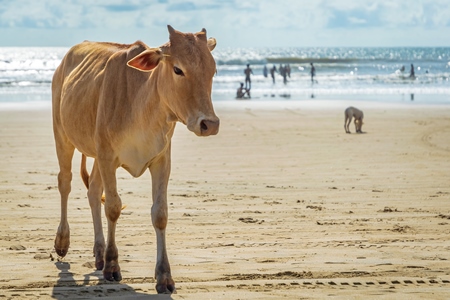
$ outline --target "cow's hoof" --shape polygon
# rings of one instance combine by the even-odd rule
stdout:
[[[120,281],[122,280],[122,276],[121,275],[120,270],[112,272],[103,271],[103,276],[105,280],[110,281]]]
[[[56,236],[54,242],[54,248],[58,256],[63,257],[65,257],[68,252],[68,251],[70,244],[70,234],[69,225],[66,223],[62,225],[60,224],[58,228]]]
[[[69,237],[67,236],[63,238],[59,235],[57,235],[55,239],[54,248],[56,252],[59,257],[65,257],[68,252],[70,241]]]
[[[105,264],[104,259],[104,245],[102,244],[98,244],[96,243],[93,250],[95,259],[95,265],[97,270],[103,270]]]
[[[97,256],[95,262],[96,270],[103,270],[104,266],[104,260],[102,259],[97,259]]]
[[[176,292],[175,285],[167,285],[169,286],[163,285],[156,285],[156,289],[158,294],[176,294]]]
[[[55,250],[58,256],[61,257],[65,257],[68,252],[68,248],[62,248],[64,249],[58,248],[57,248],[55,244]]]
[[[174,281],[170,278],[165,279],[167,280],[163,280],[166,282],[158,283],[156,285],[156,289],[158,294],[176,294],[176,290]]]

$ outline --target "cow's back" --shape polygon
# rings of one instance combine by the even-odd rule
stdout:
[[[95,156],[94,150],[95,146],[94,140],[97,117],[97,112],[107,72],[114,73],[118,81],[108,84],[118,90],[122,89],[120,84],[126,84],[126,81],[121,80],[120,76],[127,71],[126,60],[133,57],[146,49],[145,45],[139,42],[129,45],[110,43],[102,43],[85,41],[71,48],[68,52],[55,72],[52,83],[53,121],[55,130],[63,130],[65,134],[77,148],[86,154]]]

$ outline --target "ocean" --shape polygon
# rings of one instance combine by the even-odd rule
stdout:
[[[347,99],[386,102],[416,101],[422,103],[450,104],[450,48],[321,48],[216,48],[213,52],[217,66],[217,73],[214,78],[212,101],[235,101],[236,90],[245,79],[244,70],[248,63],[253,72],[251,90],[252,99],[265,101],[314,99],[319,100]],[[51,81],[53,73],[68,49],[51,47],[28,47],[24,48],[2,47],[0,51],[0,106],[50,106],[51,98]],[[275,73],[275,83],[273,83],[270,73],[264,77],[264,67],[271,68],[275,66],[278,70],[286,65],[290,66],[291,72],[285,82],[279,72]],[[311,62],[315,65],[316,73],[313,83],[310,76]],[[410,79],[411,64],[413,64],[415,77]]]

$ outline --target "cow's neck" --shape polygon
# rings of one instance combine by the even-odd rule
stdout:
[[[152,132],[155,128],[162,129],[166,134],[174,129],[175,125],[178,120],[176,116],[166,104],[157,87],[158,86],[159,70],[155,69],[150,75],[145,85],[140,88],[136,97],[139,102],[139,105],[133,105],[133,115],[136,119],[135,122]]]

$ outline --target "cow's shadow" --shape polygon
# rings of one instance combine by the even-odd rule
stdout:
[[[84,279],[82,283],[76,281],[71,271],[70,273],[70,263],[66,262],[56,262],[55,265],[59,272],[59,278],[56,284],[53,288],[52,294],[52,298],[57,299],[87,299],[101,297],[105,297],[108,299],[157,299],[172,300],[173,298],[169,295],[161,295],[140,293],[135,291],[132,287],[126,284],[114,283],[116,284],[103,283],[103,278],[99,271],[89,273],[84,275]],[[90,281],[94,277],[99,283],[95,285]]]

